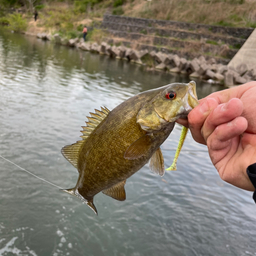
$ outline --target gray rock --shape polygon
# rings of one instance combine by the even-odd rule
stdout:
[[[45,40],[51,41],[52,40],[52,36],[49,34],[47,34]]]
[[[68,41],[68,45],[71,47],[75,47],[77,42],[79,41],[76,39],[71,39],[69,40]]]
[[[197,72],[202,76],[205,74],[208,69],[210,69],[210,65],[205,64],[207,63],[202,63],[200,66],[198,71]]]
[[[199,78],[200,76],[196,71],[192,73],[189,75],[189,77],[194,78]]]
[[[68,39],[66,38],[62,38],[61,40],[61,44],[64,45],[68,45]]]
[[[224,80],[224,75],[223,75],[219,73],[215,73],[214,81],[215,80],[216,80],[220,82],[223,82]]]
[[[125,57],[126,49],[124,46],[119,46],[118,49],[119,53],[118,51],[118,57],[120,58],[124,58]]]
[[[175,73],[180,73],[180,71],[181,71],[179,67],[173,67],[175,68],[171,68],[170,71],[170,72]]]
[[[247,82],[247,80],[243,77],[239,76],[235,76],[234,79],[235,84],[243,84]]]
[[[139,52],[139,57],[140,59],[147,55],[149,53],[148,50],[142,50],[140,51]]]
[[[217,72],[218,73],[222,74],[222,75],[226,72],[228,71],[228,67],[225,65],[219,65]]]
[[[204,77],[206,77],[208,79],[214,79],[215,78],[215,74],[212,70],[208,69],[207,70],[204,75]]]
[[[191,73],[196,72],[198,71],[200,67],[197,60],[195,59],[193,59],[190,63],[190,67],[192,71],[193,72]]]
[[[207,62],[207,64],[216,64],[216,60],[214,58],[210,58]]]
[[[111,50],[111,45],[107,44],[105,52],[106,55],[111,55],[109,53]]]
[[[100,52],[104,54],[106,53],[107,43],[106,42],[102,42],[100,46]]]
[[[91,47],[90,43],[86,42],[84,42],[80,44],[79,48],[82,50],[86,51],[90,51]]]
[[[254,68],[250,70],[251,72],[251,76],[253,80],[256,80],[256,68]]]
[[[179,69],[181,70],[185,70],[187,62],[188,61],[184,58],[181,58],[180,61]]]
[[[166,70],[167,68],[165,64],[163,63],[161,63],[154,68],[161,70]]]
[[[200,61],[200,64],[202,64],[206,62],[206,61],[205,57],[201,55],[198,60]]]
[[[245,74],[241,77],[245,78],[246,82],[248,82],[253,81],[252,77],[249,75],[247,74]]]
[[[133,50],[129,48],[126,50],[125,57],[130,60],[130,54],[131,54]]]
[[[163,52],[159,52],[155,54],[155,59],[157,63],[164,63],[165,59],[167,58],[166,54],[161,53]]]
[[[46,33],[42,33],[41,36],[42,41],[43,40],[47,40],[47,34]]]
[[[237,72],[240,76],[244,75],[248,70],[248,68],[246,64],[244,63],[239,64],[236,68],[235,68]]]
[[[42,34],[40,33],[39,33],[35,36],[40,39],[42,38]]]
[[[152,51],[149,53],[152,58],[155,58],[156,52],[154,51]]]
[[[135,50],[132,50],[131,54],[130,52],[130,60],[137,61],[140,59],[140,55],[139,51]]]
[[[90,50],[91,52],[96,53],[100,53],[100,47],[96,42],[92,44]]]
[[[175,54],[175,56],[174,54],[170,61],[170,65],[173,67],[179,67],[180,65],[180,57],[179,56]]]
[[[217,72],[217,71],[219,67],[219,65],[217,64],[212,64],[211,66],[210,64],[210,69],[215,72]]]
[[[108,50],[107,50],[109,54],[110,57],[115,58],[116,58],[119,52],[116,46],[111,46],[113,47],[108,48]]]
[[[224,78],[224,84],[227,86],[233,86],[234,84],[234,72],[233,72],[230,70],[229,70],[225,73]]]
[[[61,44],[61,38],[59,34],[54,34],[53,36],[55,43],[60,44]]]

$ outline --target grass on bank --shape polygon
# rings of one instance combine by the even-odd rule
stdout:
[[[21,32],[26,31],[28,24],[27,20],[22,17],[22,15],[18,13],[12,13],[14,14],[9,14],[6,16],[0,18],[0,24],[2,24],[8,26],[8,30],[10,30],[16,32]]]
[[[173,20],[194,23],[235,27],[256,27],[256,1],[244,0],[170,0],[152,0],[150,1],[144,0],[89,0],[73,1],[69,0],[60,4],[54,1],[50,4],[46,5],[41,11],[48,19],[46,22],[50,26],[54,25],[54,20],[58,19],[65,22],[65,18],[70,20],[71,23],[81,17],[94,19],[95,18],[103,18],[103,14],[107,12],[116,15],[122,15],[142,18],[166,20]],[[51,15],[51,9],[57,15],[55,16]]]
[[[136,8],[133,2],[131,9],[131,5],[126,5],[124,15],[136,17],[160,19],[167,20],[171,20],[212,25],[216,25],[236,27],[256,27],[256,2],[248,0],[181,0],[177,1],[173,0],[159,0],[143,1],[137,0],[136,2],[141,2],[141,8]]]

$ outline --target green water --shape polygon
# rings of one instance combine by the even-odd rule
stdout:
[[[223,182],[210,162],[205,146],[195,143],[189,134],[179,159],[176,172],[167,172],[163,178],[151,173],[147,165],[128,180],[126,185],[127,199],[123,202],[116,201],[102,194],[96,195],[94,201],[99,213],[98,217],[85,205],[80,201],[37,179],[7,161],[0,159],[0,255],[52,255],[57,256],[68,255],[119,256],[214,255],[256,255],[256,233],[255,229],[256,209],[249,192],[243,191]],[[145,72],[142,67],[122,61],[113,60],[109,58],[55,45],[32,38],[32,37],[0,32],[0,154],[25,169],[63,188],[69,188],[75,185],[78,175],[77,171],[61,155],[60,150],[63,146],[79,140],[81,127],[89,114],[96,108],[105,106],[111,109],[126,99],[140,92],[177,81],[188,82],[188,77],[176,77],[169,74]],[[181,128],[177,126],[162,147],[166,168],[171,164]],[[198,96],[202,97],[220,88],[197,81]]]

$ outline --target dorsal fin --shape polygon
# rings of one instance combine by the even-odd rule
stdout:
[[[116,184],[108,189],[102,191],[102,193],[103,193],[115,199],[120,201],[124,201],[126,199],[126,195],[125,191],[124,186],[126,182],[126,180],[122,181]]]
[[[80,151],[87,138],[89,137],[91,133],[107,116],[110,111],[105,107],[101,107],[101,110],[99,110],[95,109],[95,113],[90,113],[91,117],[87,116],[88,120],[87,122],[86,120],[86,126],[82,126],[83,130],[81,131],[83,135],[79,136],[83,139],[74,143],[74,144],[63,147],[61,151],[64,157],[76,168],[77,168],[79,156]]]

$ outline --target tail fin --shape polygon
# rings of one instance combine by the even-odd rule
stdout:
[[[93,202],[93,197],[92,199],[88,201],[81,195],[80,194],[76,188],[73,188],[69,189],[64,189],[60,190],[62,191],[77,197],[85,203],[93,210],[96,215],[98,215],[97,209],[96,208]]]

